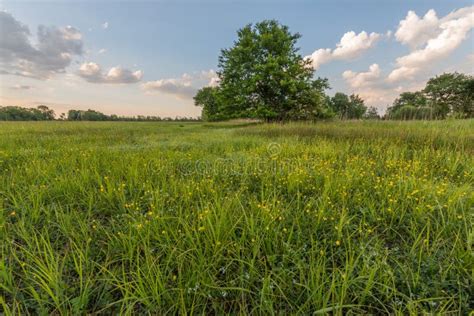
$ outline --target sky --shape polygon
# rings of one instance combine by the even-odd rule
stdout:
[[[0,106],[14,105],[33,107],[44,104],[55,110],[57,114],[73,109],[94,109],[108,114],[129,115],[155,115],[165,117],[200,116],[201,108],[194,106],[192,97],[200,87],[218,85],[216,72],[220,50],[231,47],[236,38],[236,31],[245,25],[267,19],[275,19],[302,35],[298,43],[302,57],[311,58],[316,77],[328,77],[331,87],[327,94],[333,95],[336,91],[359,94],[369,106],[375,106],[382,114],[401,92],[421,90],[429,78],[444,72],[474,73],[474,43],[472,33],[474,25],[474,1],[448,0],[402,1],[398,0],[254,1],[103,1],[57,1],[0,1]]]

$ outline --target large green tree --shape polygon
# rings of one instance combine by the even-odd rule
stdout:
[[[422,91],[401,93],[399,97],[394,102],[392,106],[388,108],[387,117],[393,119],[443,119],[449,116],[460,118],[465,118],[474,117],[474,77],[456,72],[454,73],[446,73],[430,79]]]
[[[219,92],[219,87],[204,87],[198,91],[194,97],[194,101],[196,106],[200,106],[203,108],[202,113],[202,119],[209,121],[214,121],[225,118],[221,111],[222,111]]]
[[[396,110],[404,106],[422,107],[427,105],[427,99],[423,93],[424,92],[418,91],[416,92],[405,92],[401,93],[399,97],[395,100],[392,107],[391,108],[392,110]]]
[[[364,116],[365,119],[380,119],[380,117],[378,113],[377,108],[376,108],[372,106],[368,108]]]
[[[364,101],[360,96],[353,94],[349,96],[341,92],[337,92],[331,99],[331,106],[333,110],[340,119],[361,119],[367,111],[367,107],[365,106]]]
[[[474,78],[465,74],[454,72],[456,73],[446,73],[429,80],[424,90],[423,90],[432,106],[436,116],[439,118],[445,118],[449,113],[459,117],[474,117]]]
[[[349,104],[348,118],[351,119],[362,119],[367,110],[367,108],[363,99],[358,95],[352,94],[349,98],[350,103]]]
[[[336,92],[334,96],[331,99],[331,106],[333,110],[340,119],[342,119],[347,118],[350,104],[349,97],[345,94],[341,92]]]
[[[428,100],[425,95],[422,91],[417,91],[415,92],[405,92],[401,93],[399,97],[395,99],[392,106],[387,109],[387,116],[392,119],[400,119],[404,120],[419,119],[429,119],[434,115],[428,106]]]
[[[250,24],[237,31],[237,39],[231,48],[222,50],[219,59],[219,72],[220,84],[214,95],[209,99],[210,90],[199,91],[195,99],[197,105],[202,105],[202,100],[209,101],[209,111],[204,107],[205,112],[213,112],[212,107],[217,105],[220,118],[254,117],[266,120],[308,119],[317,117],[321,112],[321,108],[324,103],[324,96],[320,92],[327,82],[319,81],[314,84],[311,60],[306,60],[298,53],[299,49],[295,46],[300,37],[299,33],[291,33],[287,27],[274,20],[267,20],[254,25]]]
[[[38,113],[37,115],[43,119],[41,120],[54,120],[55,118],[55,114],[54,110],[48,108],[47,106],[43,105],[39,105],[36,110]]]
[[[98,111],[97,111],[89,109],[87,111],[77,110],[69,110],[67,119],[73,121],[103,121],[112,120],[108,116]]]

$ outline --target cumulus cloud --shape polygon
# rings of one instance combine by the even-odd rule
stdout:
[[[344,34],[334,50],[329,49],[331,48],[319,49],[317,50],[310,55],[304,58],[311,58],[313,68],[317,69],[323,64],[327,63],[333,60],[351,60],[357,58],[364,52],[374,46],[374,45],[381,36],[380,34],[373,32],[369,34],[367,32],[363,31],[358,34],[352,31],[351,31]]]
[[[369,67],[369,71],[365,72],[359,72],[359,73],[348,70],[343,72],[342,76],[346,81],[352,88],[358,88],[370,85],[372,83],[380,77],[381,72],[380,68],[378,64],[373,64]]]
[[[197,89],[191,85],[191,83],[187,77],[183,75],[183,77],[179,78],[163,79],[147,82],[143,85],[143,89],[148,92],[154,91],[158,91],[163,92],[168,94],[172,94],[182,98],[191,98],[195,93]]]
[[[80,56],[84,53],[83,48],[82,35],[78,30],[71,26],[61,27],[48,27],[40,25],[37,31],[37,44],[33,45],[30,40],[31,33],[28,27],[17,20],[9,13],[2,11],[0,15],[0,72],[3,74],[9,74],[30,77],[38,79],[47,79],[58,73],[64,73],[66,68],[70,65],[74,56]]]
[[[368,106],[373,106],[377,108],[380,113],[384,113],[388,104],[391,103],[398,93],[394,89],[394,88],[385,83],[381,78],[381,70],[378,64],[371,64],[367,72],[356,72],[349,70],[343,72],[342,76],[350,88],[351,92],[360,95]]]
[[[15,90],[29,90],[33,88],[32,86],[26,85],[20,85],[16,84],[18,85],[14,85],[10,87],[10,89]]]
[[[107,22],[105,22],[101,25],[103,29],[108,29],[109,25],[109,23]]]
[[[201,71],[200,73],[197,77],[199,81],[207,81],[207,85],[206,83],[205,86],[215,87],[219,85],[219,80],[220,80],[217,74],[214,70],[211,69],[207,71]]]
[[[119,66],[110,68],[110,70],[104,73],[101,66],[96,63],[92,62],[88,62],[82,64],[79,69],[78,75],[87,81],[93,83],[107,83],[114,84],[135,83],[141,80],[143,73],[141,70],[133,71],[119,67]]]
[[[435,11],[432,9],[426,13],[424,17],[420,18],[414,11],[409,11],[405,19],[400,21],[399,26],[395,34],[396,40],[402,43],[415,47],[425,43],[436,34],[436,28],[438,27],[439,21]]]
[[[376,108],[380,114],[384,114],[388,108],[399,95],[401,91],[396,88],[382,87],[369,87],[371,88],[361,89],[353,93],[358,94],[364,101],[367,106],[372,106]],[[402,91],[407,91],[413,89],[403,89]]]
[[[372,64],[367,71],[357,72],[349,70],[343,72],[342,76],[352,93],[359,94],[365,101],[367,105],[376,107],[383,113],[386,108],[401,92],[421,90],[425,85],[428,77],[433,75],[429,72],[437,68],[436,62],[444,59],[466,40],[470,30],[474,27],[474,6],[457,10],[439,19],[434,10],[429,10],[424,16],[420,17],[410,10],[407,15],[400,23],[394,34],[394,38],[403,45],[407,45],[410,49],[409,53],[396,59],[395,68],[387,75],[383,74],[378,64]],[[472,69],[468,56],[461,66],[466,68],[465,64],[469,64]],[[459,70],[459,64],[450,71]]]
[[[430,10],[422,19],[418,18],[415,13],[410,11],[405,19],[401,22],[396,34],[396,38],[401,42],[409,45],[413,48],[422,45],[420,48],[413,49],[409,54],[400,57],[396,59],[396,68],[388,75],[388,81],[393,82],[409,79],[414,79],[416,75],[426,69],[433,67],[434,62],[441,60],[453,52],[467,37],[470,31],[474,26],[474,6],[472,6],[452,12],[442,19],[438,19],[434,10]]]
[[[199,88],[206,86],[217,86],[219,81],[217,74],[214,70],[210,70],[204,71],[190,75],[185,73],[179,78],[162,79],[154,81],[150,81],[143,84],[142,88],[146,93],[161,92],[173,95],[181,99],[188,99],[193,97]]]
[[[385,80],[386,77],[383,74],[381,69],[378,64],[372,64],[366,72],[355,72],[348,70],[342,73],[342,77],[348,85],[350,93],[355,93],[362,97],[367,105],[376,107],[380,113],[384,113],[389,105],[393,103],[394,99],[398,97],[401,92],[410,91],[420,91],[426,84],[426,78],[424,79],[411,81],[404,81],[403,85]]]
[[[421,67],[413,67],[403,66],[399,64],[398,62],[399,59],[396,60],[399,65],[399,67],[393,70],[392,71],[388,76],[387,80],[390,82],[395,82],[404,79],[410,80],[414,78],[417,73],[421,70]]]

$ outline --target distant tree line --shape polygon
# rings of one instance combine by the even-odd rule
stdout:
[[[131,117],[127,116],[107,115],[98,111],[92,110],[69,110],[67,116],[63,113],[57,118],[53,110],[44,105],[41,105],[35,108],[28,108],[16,106],[0,106],[0,121],[48,121],[57,120],[80,121],[200,121],[200,118],[186,117],[176,117],[142,116],[140,115]]]
[[[142,115],[131,117],[114,115],[116,114],[108,115],[94,110],[88,109],[90,110],[69,110],[66,119],[70,121],[200,121],[200,118],[186,117],[180,117],[178,116],[173,118],[169,117],[149,116],[140,116]]]
[[[41,105],[35,108],[26,108],[15,106],[3,106],[5,107],[0,106],[0,121],[40,121],[55,120],[55,112],[44,105]]]

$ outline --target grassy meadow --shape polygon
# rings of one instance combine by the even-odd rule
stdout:
[[[273,124],[229,123],[25,122],[0,123],[0,307],[6,315],[133,314],[347,314],[415,314],[432,313],[466,315],[474,308],[473,256],[474,188],[474,120],[430,122],[393,122],[379,121]]]

